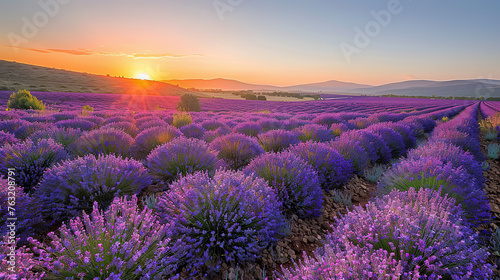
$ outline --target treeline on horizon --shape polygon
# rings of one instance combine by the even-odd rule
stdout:
[[[428,98],[437,99],[460,100],[475,100],[486,101],[484,100],[493,101],[500,101],[500,97],[488,97],[486,98],[482,96],[480,97],[456,97],[450,96],[446,97],[442,96],[433,96],[435,95],[429,96],[412,96],[402,95],[387,94],[383,95],[379,95],[377,96],[384,97],[396,97],[409,98],[413,98],[430,99]],[[363,96],[371,96],[369,95],[360,95]]]

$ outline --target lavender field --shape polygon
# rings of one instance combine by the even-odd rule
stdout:
[[[336,99],[300,102],[200,99],[201,112],[176,112],[178,97],[120,95],[108,94],[32,92],[47,107],[43,111],[14,109],[6,110],[10,92],[0,92],[0,149],[1,219],[4,238],[0,245],[0,278],[5,279],[438,279],[495,279],[500,252],[500,234],[495,196],[489,189],[491,179],[484,174],[498,174],[500,102],[467,100],[451,100],[346,96]]]

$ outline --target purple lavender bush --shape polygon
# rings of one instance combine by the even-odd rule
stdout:
[[[139,132],[139,130],[136,126],[136,125],[130,122],[125,122],[111,122],[101,127],[104,128],[112,128],[124,131],[126,133],[132,137],[133,138],[135,138]]]
[[[379,163],[388,163],[391,159],[392,154],[390,149],[387,145],[385,141],[381,139],[381,137],[375,134],[365,130],[356,130],[354,131],[350,131],[342,134],[340,138],[344,138],[358,141],[359,143],[367,153],[370,160],[372,164]]]
[[[303,142],[306,142],[311,140],[315,142],[327,142],[334,139],[334,135],[332,131],[325,127],[321,125],[315,124],[308,124],[303,126],[296,129],[296,130],[299,134],[299,140]]]
[[[42,218],[39,210],[40,206],[37,200],[24,193],[22,188],[15,185],[15,181],[9,181],[0,176],[0,205],[4,205],[0,209],[0,223],[2,227],[1,233],[4,233],[7,229],[7,225],[11,222],[7,218],[18,218],[15,222],[15,231],[18,245],[27,244],[27,238],[34,235],[39,228],[43,227],[42,223]],[[9,206],[17,210],[13,214],[8,208]],[[14,192],[16,196],[11,196]],[[15,197],[15,200],[11,199]]]
[[[260,125],[264,132],[271,130],[273,130],[280,129],[282,124],[281,122],[275,119],[269,118],[265,118],[258,120],[258,124]]]
[[[275,193],[264,180],[238,172],[230,171],[218,171],[212,179],[207,173],[201,172],[184,177],[172,184],[171,189],[159,198],[156,209],[162,223],[172,223],[168,235],[172,238],[165,256],[172,256],[169,261],[178,264],[180,268],[186,267],[191,275],[202,274],[208,275],[220,271],[222,264],[234,265],[253,261],[260,257],[263,250],[283,236],[283,230],[285,226],[285,219],[280,213],[281,204],[277,199]]]
[[[13,257],[11,254],[11,240],[5,234],[0,241],[0,279],[9,280],[25,279],[36,280],[41,280],[46,276],[46,272],[34,272],[33,269],[42,267],[43,263],[37,260],[33,253],[29,249],[24,246],[16,249]],[[17,238],[18,245],[20,240]],[[14,257],[14,259],[10,258]]]
[[[80,138],[76,141],[71,149],[74,154],[81,156],[89,154],[97,155],[102,154],[114,154],[123,156],[127,156],[131,147],[135,140],[129,135],[123,131],[112,128],[101,128],[101,129],[89,131],[82,134]]]
[[[191,138],[202,139],[204,135],[207,130],[200,125],[200,124],[193,123],[188,125],[180,127],[180,131],[182,132],[185,137]]]
[[[74,112],[60,112],[58,113],[52,114],[52,116],[56,122],[59,121],[73,119],[78,117],[78,113]]]
[[[10,119],[12,120],[8,120],[0,121],[0,131],[6,132],[9,133],[14,133],[15,131],[16,130],[23,125],[28,124],[30,123],[28,122],[23,120],[17,119]]]
[[[345,185],[349,181],[353,174],[353,167],[352,163],[327,144],[309,141],[305,143],[301,143],[290,148],[289,151],[300,157],[310,165],[317,171],[320,183],[323,189],[327,190],[335,188],[340,188]]]
[[[286,149],[290,146],[300,143],[298,139],[298,133],[293,131],[279,130],[270,130],[262,134],[258,135],[259,142],[266,152],[280,152]]]
[[[473,155],[450,143],[442,141],[432,141],[432,140],[417,148],[410,151],[407,156],[408,159],[417,159],[423,157],[435,157],[440,159],[444,164],[451,163],[454,168],[462,167],[465,170],[471,175],[476,183],[477,188],[479,189],[483,188],[485,180],[483,173],[482,167],[479,162],[476,161]]]
[[[262,134],[263,130],[260,124],[253,122],[243,122],[238,124],[233,128],[232,132],[236,133],[240,133],[248,136],[257,137],[261,132]]]
[[[342,119],[340,114],[324,113],[323,114],[319,114],[316,118],[312,119],[312,122],[316,124],[322,125],[326,127],[331,127],[333,123],[338,123],[342,122]]]
[[[242,134],[231,133],[214,139],[210,144],[210,148],[213,150],[218,151],[218,158],[226,162],[231,169],[235,170],[239,170],[248,165],[253,158],[265,152],[256,139]]]
[[[15,137],[14,134],[8,132],[0,131],[0,147],[1,147],[6,144],[15,144],[21,141]]]
[[[179,137],[183,134],[180,130],[172,126],[166,126],[162,127],[154,127],[143,131],[136,136],[135,141],[131,148],[131,153],[135,159],[145,159],[147,156],[153,149],[162,144],[167,143],[177,137]]]
[[[407,148],[404,142],[404,138],[401,135],[390,128],[388,128],[384,125],[375,124],[371,126],[366,130],[378,135],[387,145],[391,151],[391,158],[398,158],[406,153]]]
[[[167,183],[177,180],[181,176],[186,176],[187,174],[191,174],[197,171],[206,171],[211,173],[217,166],[218,161],[217,154],[211,151],[205,141],[191,138],[190,139],[181,137],[159,146],[150,153],[147,158],[147,166],[150,174],[157,179]]]
[[[441,195],[451,197],[463,208],[465,217],[470,224],[477,225],[489,221],[489,202],[482,189],[478,189],[474,179],[460,166],[455,168],[451,162],[445,163],[438,158],[430,157],[423,157],[418,159],[405,160],[395,165],[383,175],[377,187],[377,194],[382,195],[387,194],[396,189],[401,191],[405,191],[413,188],[417,190],[422,189],[426,189],[441,190]]]
[[[141,122],[139,121],[143,119],[138,120],[136,125],[139,131],[143,131],[150,128],[155,127],[163,127],[168,125],[168,123],[158,118],[156,118],[146,122]],[[145,117],[144,119],[146,119]]]
[[[34,251],[39,255],[44,268],[49,271],[48,275],[57,279],[161,279],[161,274],[168,272],[168,268],[159,266],[157,257],[161,252],[162,244],[169,240],[164,238],[168,225],[159,223],[158,218],[147,206],[142,210],[138,209],[137,199],[134,195],[130,201],[125,198],[115,198],[109,208],[104,213],[98,202],[94,202],[90,215],[84,212],[82,217],[77,217],[62,225],[57,236],[53,231],[47,235],[52,239],[49,245],[33,239],[29,239],[35,247]]]
[[[359,247],[350,242],[346,243],[329,241],[324,248],[320,248],[315,251],[313,257],[309,257],[304,251],[303,261],[299,261],[299,264],[294,263],[294,267],[290,268],[286,268],[282,267],[282,273],[276,277],[279,280],[306,280],[329,279],[389,279],[398,280],[402,274],[402,265],[401,261],[395,260],[395,253],[389,253],[383,249],[374,250],[367,247]]]
[[[343,133],[348,131],[352,129],[351,127],[344,123],[333,123],[330,127],[330,129],[334,135],[334,136],[338,137],[339,136]]]
[[[55,166],[46,172],[42,181],[35,192],[35,196],[38,197],[42,207],[42,213],[45,217],[49,217],[54,220],[65,220],[81,213],[82,210],[88,213],[92,210],[94,201],[98,202],[102,210],[108,207],[116,196],[120,196],[138,194],[145,188],[152,183],[151,178],[142,164],[134,160],[121,158],[114,155],[100,155],[97,157],[93,155],[87,155],[87,156],[69,160]]]
[[[244,172],[248,174],[254,174],[266,180],[271,187],[275,190],[279,199],[283,204],[283,210],[285,214],[290,216],[295,214],[301,217],[318,217],[321,213],[323,195],[317,172],[301,158],[289,152],[283,152],[281,153],[266,153],[254,159],[247,167]]]
[[[225,124],[214,119],[211,119],[204,121],[199,124],[204,128],[209,131],[213,131],[217,130],[217,129],[225,126]]]
[[[356,206],[353,211],[342,217],[334,228],[332,234],[326,238],[329,243],[334,243],[354,244],[361,248],[368,248],[374,251],[381,249],[394,254],[396,261],[402,261],[402,272],[401,279],[414,279],[422,277],[429,279],[437,279],[441,277],[452,279],[489,279],[492,273],[491,266],[487,261],[489,254],[477,240],[478,234],[462,222],[461,218],[463,213],[460,207],[456,205],[454,199],[441,196],[439,190],[422,189],[417,192],[413,188],[406,192],[395,191],[381,198],[377,198],[366,205],[366,210],[360,206]]]
[[[481,152],[479,140],[477,137],[473,137],[466,133],[455,130],[435,130],[432,134],[432,139],[438,142],[438,140],[447,142],[459,147],[466,151],[470,152],[478,161],[484,161],[486,156]]]
[[[366,169],[369,159],[368,160],[368,155],[364,149],[360,144],[359,141],[341,137],[335,140],[328,143],[330,146],[345,158],[351,162],[355,173],[359,175],[364,174],[364,170]]]
[[[32,134],[30,138],[34,143],[42,139],[53,139],[57,143],[61,144],[64,148],[70,151],[70,148],[75,141],[80,138],[82,133],[79,129],[55,127],[51,127],[45,130],[39,131]]]
[[[8,144],[4,145],[0,150],[0,175],[8,176],[8,168],[12,168],[15,173],[12,177],[14,178],[17,185],[23,188],[24,191],[28,193],[32,192],[35,187],[42,178],[44,172],[55,164],[68,158],[68,154],[62,145],[56,143],[51,139],[44,139],[35,143],[29,139],[25,141],[14,145]]]
[[[82,131],[87,131],[91,130],[96,127],[96,124],[90,121],[80,118],[74,118],[76,119],[71,119],[59,121],[54,124],[58,127],[67,128],[79,129]]]
[[[30,137],[32,134],[38,131],[41,131],[55,127],[51,124],[37,122],[33,122],[31,123],[25,124],[20,126],[19,128],[14,131],[14,134],[18,139],[23,140]]]

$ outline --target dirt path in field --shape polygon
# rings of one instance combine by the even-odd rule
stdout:
[[[500,227],[500,160],[495,160],[487,158],[487,161],[490,166],[489,170],[482,172],[486,179],[485,190],[487,195],[490,200],[490,206],[493,220],[489,225],[487,229],[494,233],[495,228]],[[500,142],[498,139],[491,141],[486,140],[482,133],[480,138],[481,142],[481,149],[483,153],[487,155],[487,148],[489,144],[500,144]],[[500,264],[500,256],[497,256],[491,252],[490,261],[493,264]],[[500,279],[500,272],[497,268],[495,271],[494,269],[495,279]]]

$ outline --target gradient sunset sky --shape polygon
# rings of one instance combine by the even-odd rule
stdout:
[[[155,80],[202,78],[225,78],[260,84],[288,85],[336,80],[377,85],[411,79],[445,80],[485,78],[500,79],[500,1],[494,0],[477,1],[385,0],[370,1],[324,0],[313,1],[299,0],[154,0],[149,1],[127,0],[55,0],[25,1],[2,1],[0,12],[0,59],[90,73],[134,77],[145,72]],[[341,48],[347,46],[357,49],[348,60]],[[356,39],[363,37],[358,29],[370,39],[359,44]],[[378,23],[375,14],[381,15]]]

